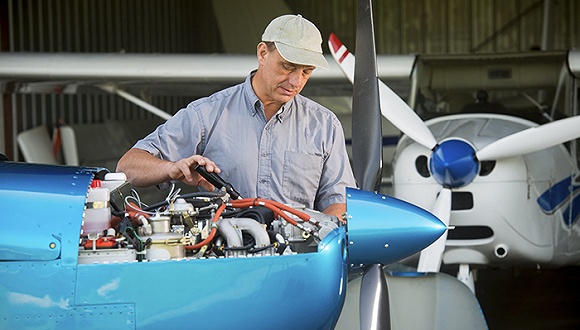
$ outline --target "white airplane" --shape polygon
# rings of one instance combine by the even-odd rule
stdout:
[[[399,141],[393,162],[393,190],[395,196],[430,210],[453,229],[420,253],[417,268],[418,272],[439,272],[442,264],[459,266],[458,278],[475,291],[472,267],[498,266],[503,267],[519,266],[554,267],[580,264],[580,181],[576,139],[580,137],[580,115],[539,125],[535,122],[504,113],[507,106],[487,101],[488,93],[480,90],[476,103],[464,108],[463,113],[451,108],[452,113],[425,121],[385,84],[380,82],[380,91],[382,115],[394,124],[404,134]],[[432,92],[439,107],[449,100],[437,99],[437,95],[451,95],[449,86],[443,87],[444,93],[437,94],[435,84],[444,85],[452,81],[459,89],[477,91],[485,84],[494,92],[503,85],[502,79],[514,85],[513,89],[533,103],[540,105],[526,93],[536,82],[546,81],[558,85],[555,98],[561,96],[562,82],[570,81],[566,103],[572,104],[568,110],[569,115],[578,115],[578,93],[575,77],[566,79],[569,70],[563,68],[558,80],[558,67],[567,62],[573,74],[578,74],[579,52],[571,51],[566,54],[537,54],[540,63],[527,68],[530,74],[528,78],[518,80],[523,71],[526,56],[513,55],[504,57],[502,62],[490,62],[487,55],[487,62],[480,62],[478,69],[465,69],[466,57],[448,57],[452,72],[435,77],[436,68],[425,69],[432,75],[415,77],[423,84],[421,92]],[[333,56],[349,80],[353,81],[355,58],[334,34],[330,36],[329,45]],[[544,74],[549,61],[558,58],[555,80]],[[409,94],[417,98],[419,88]],[[415,105],[416,99],[410,98],[409,102]],[[573,141],[567,147],[562,143]],[[430,63],[422,63],[424,69]],[[551,109],[556,109],[556,101]]]

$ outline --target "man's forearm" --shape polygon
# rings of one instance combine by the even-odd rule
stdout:
[[[136,187],[146,187],[150,186],[171,180],[169,175],[165,168],[170,165],[170,162],[156,158],[144,150],[133,148],[128,151],[118,162],[116,171],[125,173],[129,182]]]

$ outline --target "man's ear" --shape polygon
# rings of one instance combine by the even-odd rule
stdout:
[[[265,60],[268,53],[269,52],[266,43],[262,42],[260,42],[257,46],[257,57],[259,62],[261,63]]]

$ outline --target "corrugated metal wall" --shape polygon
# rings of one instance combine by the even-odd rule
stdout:
[[[164,0],[4,0],[0,2],[0,50],[12,52],[129,52],[202,53],[222,52],[223,48],[212,6],[212,1]],[[375,18],[377,49],[378,53],[452,53],[524,51],[541,46],[543,0],[472,0],[379,0],[373,2]],[[0,125],[5,131],[0,138],[0,150],[17,159],[14,137],[20,131],[43,124],[51,126],[60,120],[70,124],[97,122],[109,119],[121,119],[148,118],[152,116],[129,102],[98,90],[85,90],[78,94],[11,94],[11,84],[4,84],[4,101],[0,106]],[[351,49],[355,46],[357,0],[287,0],[286,4],[295,12],[302,14],[316,23],[324,36],[334,31]],[[580,15],[580,1],[572,0],[554,1],[554,28],[552,36],[554,49],[568,49],[580,45],[577,19]],[[171,113],[182,107],[195,96],[150,95],[152,104]],[[244,3],[251,0],[239,0],[240,15],[244,15]]]
[[[541,46],[544,6],[544,0],[375,0],[373,4],[377,51],[382,54],[397,53],[430,53],[517,52],[537,48]],[[331,32],[337,33],[342,41],[354,48],[357,0],[328,0],[322,1],[292,0],[287,2],[295,12],[300,12],[313,19],[325,35]],[[554,29],[552,34],[554,49],[568,49],[580,46],[580,35],[578,31],[580,14],[580,0],[553,0]]]
[[[0,34],[2,38],[8,38],[9,48],[2,51],[63,52],[150,52],[195,53],[211,51],[220,51],[220,42],[210,1],[155,0],[4,0],[3,10],[7,11],[5,16],[8,20],[8,30]]]
[[[219,52],[223,50],[211,1],[167,0],[4,0],[0,2],[0,44],[3,51],[59,52],[139,52],[206,53]],[[544,0],[378,0],[373,2],[378,53],[452,53],[526,51],[541,44]],[[286,0],[287,5],[295,12],[302,14],[316,23],[325,37],[334,31],[346,42],[354,45],[357,4],[357,0]],[[554,31],[552,36],[555,49],[567,49],[580,45],[577,20],[580,15],[580,2],[575,0],[553,0]],[[242,16],[245,1],[239,0]]]

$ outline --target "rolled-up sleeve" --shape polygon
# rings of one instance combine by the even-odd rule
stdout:
[[[345,203],[346,199],[345,192],[347,187],[355,187],[356,185],[346,149],[344,133],[341,125],[337,118],[333,116],[331,144],[324,162],[320,182],[319,189],[315,203],[316,209],[322,210],[331,205],[337,203]]]
[[[203,130],[202,121],[194,118],[198,112],[193,110],[194,104],[189,104],[187,109],[182,109],[146,137],[136,143],[133,148],[142,149],[161,159],[173,161],[189,157],[197,153],[197,149],[203,141]]]

